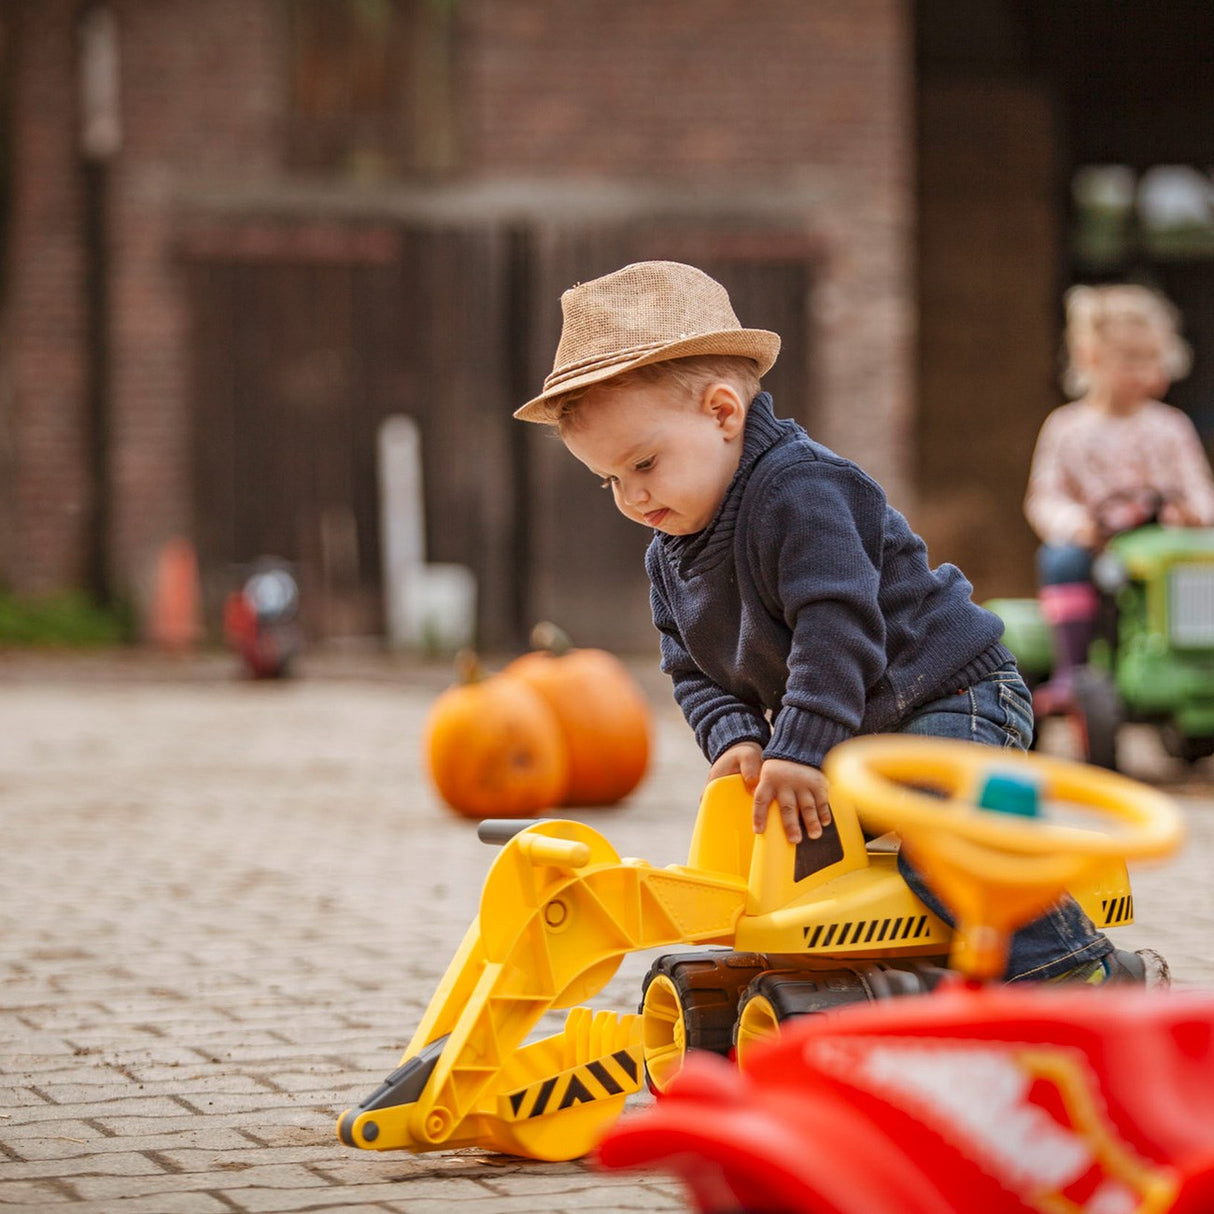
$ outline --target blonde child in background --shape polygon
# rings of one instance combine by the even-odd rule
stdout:
[[[1065,295],[1067,367],[1063,386],[1075,399],[1051,412],[1041,427],[1032,461],[1024,508],[1028,522],[1042,542],[1037,555],[1041,608],[1054,634],[1053,678],[1037,690],[1035,705],[1039,714],[1066,708],[1071,701],[1074,671],[1084,664],[1095,627],[1099,598],[1090,578],[1093,558],[1110,536],[1154,520],[1166,526],[1204,526],[1214,524],[1214,482],[1199,436],[1185,413],[1157,399],[1190,368],[1190,351],[1180,335],[1178,313],[1166,299],[1148,288],[1134,285],[1077,286]]]

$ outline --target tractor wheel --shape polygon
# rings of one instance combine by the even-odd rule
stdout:
[[[1168,754],[1189,764],[1193,764],[1214,754],[1214,737],[1206,735],[1189,735],[1181,733],[1174,724],[1167,723],[1160,730],[1161,741]]]
[[[942,958],[858,965],[855,969],[818,970],[802,968],[780,971],[766,971],[749,984],[739,1000],[735,1037],[736,1061],[744,1069],[756,1043],[778,1037],[783,1022],[800,1016],[824,1014],[855,1003],[921,994],[931,990],[949,973]]]
[[[1081,668],[1074,675],[1074,708],[1067,714],[1076,733],[1083,760],[1091,765],[1117,771],[1117,737],[1123,716],[1120,698],[1111,678],[1102,672],[1088,668]]]
[[[1214,738],[1204,736],[1200,737],[1186,737],[1183,752],[1183,757],[1186,762],[1191,764],[1214,755]]]
[[[746,988],[739,1001],[735,1031],[736,1058],[739,1066],[745,1069],[750,1052],[756,1043],[778,1037],[781,1023],[794,1017],[822,1013],[851,1003],[867,1001],[873,997],[868,987],[859,975],[849,969],[811,973],[793,969],[789,971],[769,971],[760,975]]]
[[[739,995],[755,977],[769,967],[770,959],[760,954],[720,950],[667,954],[655,960],[643,983],[640,1009],[642,1018],[643,1050],[648,1085],[652,1091],[663,1092],[680,1069],[688,1049],[701,1049],[727,1056],[731,1053]]]

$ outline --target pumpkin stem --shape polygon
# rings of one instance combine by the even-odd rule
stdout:
[[[488,674],[478,654],[470,648],[462,648],[456,654],[454,660],[454,667],[457,680],[461,685],[468,685],[477,683],[484,680]]]
[[[535,624],[530,633],[530,641],[533,649],[545,650],[556,656],[561,656],[569,652],[573,647],[571,639],[567,633],[557,625],[549,621],[542,621]]]

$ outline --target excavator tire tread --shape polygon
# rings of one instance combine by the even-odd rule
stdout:
[[[757,995],[766,999],[779,1023],[797,1016],[827,1013],[857,1002],[876,1001],[925,993],[935,988],[948,972],[937,959],[908,961],[895,966],[877,963],[851,968],[825,969],[810,971],[800,967],[765,971],[754,978],[739,998],[738,1014],[749,999]]]
[[[684,1029],[687,1048],[706,1050],[725,1056],[731,1053],[739,997],[754,978],[768,968],[771,959],[763,954],[725,950],[700,950],[661,955],[652,965],[643,983],[640,1010],[644,1010],[646,993],[653,979],[659,975],[665,976],[675,988],[684,1012]]]

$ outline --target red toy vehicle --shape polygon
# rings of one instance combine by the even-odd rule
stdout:
[[[965,751],[941,744],[929,759],[906,740],[873,738],[839,748],[832,775],[866,811],[903,835],[903,843],[959,912],[959,937],[953,964],[971,977],[945,983],[933,995],[861,1005],[786,1023],[777,1040],[752,1042],[740,1069],[715,1056],[694,1052],[655,1105],[620,1122],[600,1144],[599,1159],[606,1168],[659,1167],[682,1176],[700,1210],[838,1214],[1205,1214],[1214,1211],[1214,997],[1207,994],[1040,986],[983,986],[979,980],[1000,974],[1009,933],[1074,878],[1077,870],[1118,848],[1126,856],[1159,855],[1177,844],[1181,825],[1164,800],[1102,771],[1041,760],[1043,798],[1112,814],[1129,827],[1113,834],[974,811],[956,798],[941,800],[917,791],[923,785],[957,789]]]
[[[301,648],[298,584],[288,564],[275,558],[260,558],[253,566],[241,588],[230,593],[225,600],[223,621],[225,638],[229,646],[238,653],[249,676],[260,680],[285,677]]]
[[[1102,992],[951,988],[931,996],[862,1006],[799,1021],[741,1070],[711,1053],[695,1054],[656,1105],[620,1121],[601,1145],[599,1159],[609,1168],[660,1167],[684,1179],[699,1210],[843,1214],[1206,1214],[1214,1209],[1214,1003],[1208,994],[1162,994],[1134,989]]]

